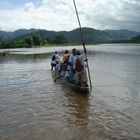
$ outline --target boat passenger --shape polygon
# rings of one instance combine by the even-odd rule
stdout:
[[[67,68],[68,64],[69,55],[69,51],[67,50],[66,49],[64,53],[63,60],[61,61],[59,61],[60,66],[59,74],[58,77],[56,77],[54,81],[56,82],[57,80],[58,79],[62,77],[67,78],[68,74]],[[59,69],[58,67],[59,67],[58,63],[57,65],[57,69]]]
[[[65,50],[62,63],[61,62],[62,68],[65,72],[67,69],[69,56],[69,51],[67,50]]]
[[[76,49],[74,47],[72,50],[72,53],[69,57],[68,61],[68,65],[72,67],[70,68],[73,68],[74,62],[74,58],[76,54]]]
[[[67,69],[69,56],[69,51],[67,50],[64,51],[63,60],[61,62],[61,77],[63,77],[65,75],[65,77],[68,77],[66,75],[69,75],[67,73]]]
[[[74,59],[76,54],[76,50],[74,47],[72,50],[72,54],[69,56],[68,65],[67,69],[69,73],[69,76],[68,81],[72,83],[75,82],[73,80],[73,76],[74,76],[76,72],[74,68]]]
[[[61,75],[61,62],[58,60],[56,60],[56,65],[55,70],[58,75]]]
[[[76,54],[74,61],[74,69],[76,70],[76,74],[74,76],[74,80],[75,84],[79,85],[80,86],[84,86],[84,87],[88,86],[87,81],[87,73],[86,69],[85,62],[84,54],[81,54],[79,50],[78,51],[77,49]]]
[[[60,57],[57,52],[56,50],[52,56],[51,61],[51,69],[52,71],[54,67],[55,69],[56,65],[56,61],[60,61]]]

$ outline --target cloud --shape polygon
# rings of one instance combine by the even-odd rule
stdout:
[[[37,28],[49,30],[71,30],[78,27],[78,25],[74,9],[74,6],[72,0],[71,1],[61,0],[42,0],[38,5],[35,1],[31,0],[29,1],[31,2],[27,2],[22,5],[19,6],[11,9],[0,9],[0,29],[7,30],[15,30],[21,28]],[[82,26],[90,27],[98,29],[125,29],[139,31],[140,21],[139,17],[140,13],[140,1],[138,0],[83,0],[75,0],[77,5],[78,10]],[[2,4],[0,2],[0,8]]]
[[[90,4],[86,3],[80,6],[79,7],[79,11],[82,11],[82,17],[85,19],[83,23],[87,26],[96,27],[94,28],[103,29],[125,29],[138,31],[138,30],[140,31],[139,27],[140,25],[140,21],[139,17],[140,13],[140,1],[138,0],[90,0],[89,2],[93,4]],[[76,0],[78,1],[80,0]]]
[[[35,9],[35,5],[31,2],[27,3],[26,3],[24,7],[25,11],[29,11],[28,12],[36,10]]]

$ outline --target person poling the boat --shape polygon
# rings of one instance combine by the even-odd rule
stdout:
[[[64,76],[66,80],[72,84],[79,86],[87,87],[88,86],[87,81],[88,81],[87,76],[86,66],[85,64],[86,58],[85,60],[85,56],[84,52],[82,55],[78,49],[77,51],[74,47],[74,49],[72,49],[72,54],[70,56],[68,61],[67,74]]]
[[[74,59],[74,68],[76,72],[76,74],[74,76],[74,84],[78,85],[79,86],[87,87],[88,86],[87,81],[88,81],[86,67],[85,62],[86,60],[83,53],[82,55],[78,49],[76,52],[76,55]]]
[[[77,18],[78,23],[79,25],[81,38],[81,42],[84,50],[86,61],[87,68],[88,76],[90,87],[90,92],[92,89],[92,84],[90,75],[90,71],[89,67],[88,60],[86,52],[85,41],[84,43],[84,38],[82,30],[82,27],[80,22],[80,18],[79,17],[77,8],[75,0],[73,0],[73,4],[74,4],[75,11]]]
[[[56,66],[57,61],[60,61],[60,58],[56,50],[52,56],[51,61],[51,70],[53,70]]]

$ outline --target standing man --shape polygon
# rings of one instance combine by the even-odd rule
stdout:
[[[87,60],[84,58],[84,54],[81,54],[79,50],[78,51],[77,49],[76,54],[74,61],[74,68],[76,72],[74,79],[75,77],[75,81],[77,85],[87,87],[88,86],[87,81],[88,80],[87,77],[87,73],[85,63],[83,63]]]
[[[68,77],[69,82],[73,83],[74,81],[73,77],[76,71],[75,72],[74,65],[74,61],[76,53],[76,49],[74,47],[72,50],[72,53],[69,57],[67,70],[69,71],[69,79]]]

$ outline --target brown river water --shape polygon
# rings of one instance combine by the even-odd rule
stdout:
[[[102,45],[87,46],[88,57],[93,88],[91,93],[87,94],[80,94],[73,91],[61,83],[61,81],[54,83],[54,76],[50,69],[50,55],[54,50],[61,51],[68,49],[70,50],[74,47],[59,47],[24,49],[15,49],[10,53],[5,56],[0,56],[0,140],[140,140],[140,45],[128,44],[108,44]],[[81,45],[76,48],[82,49]]]

